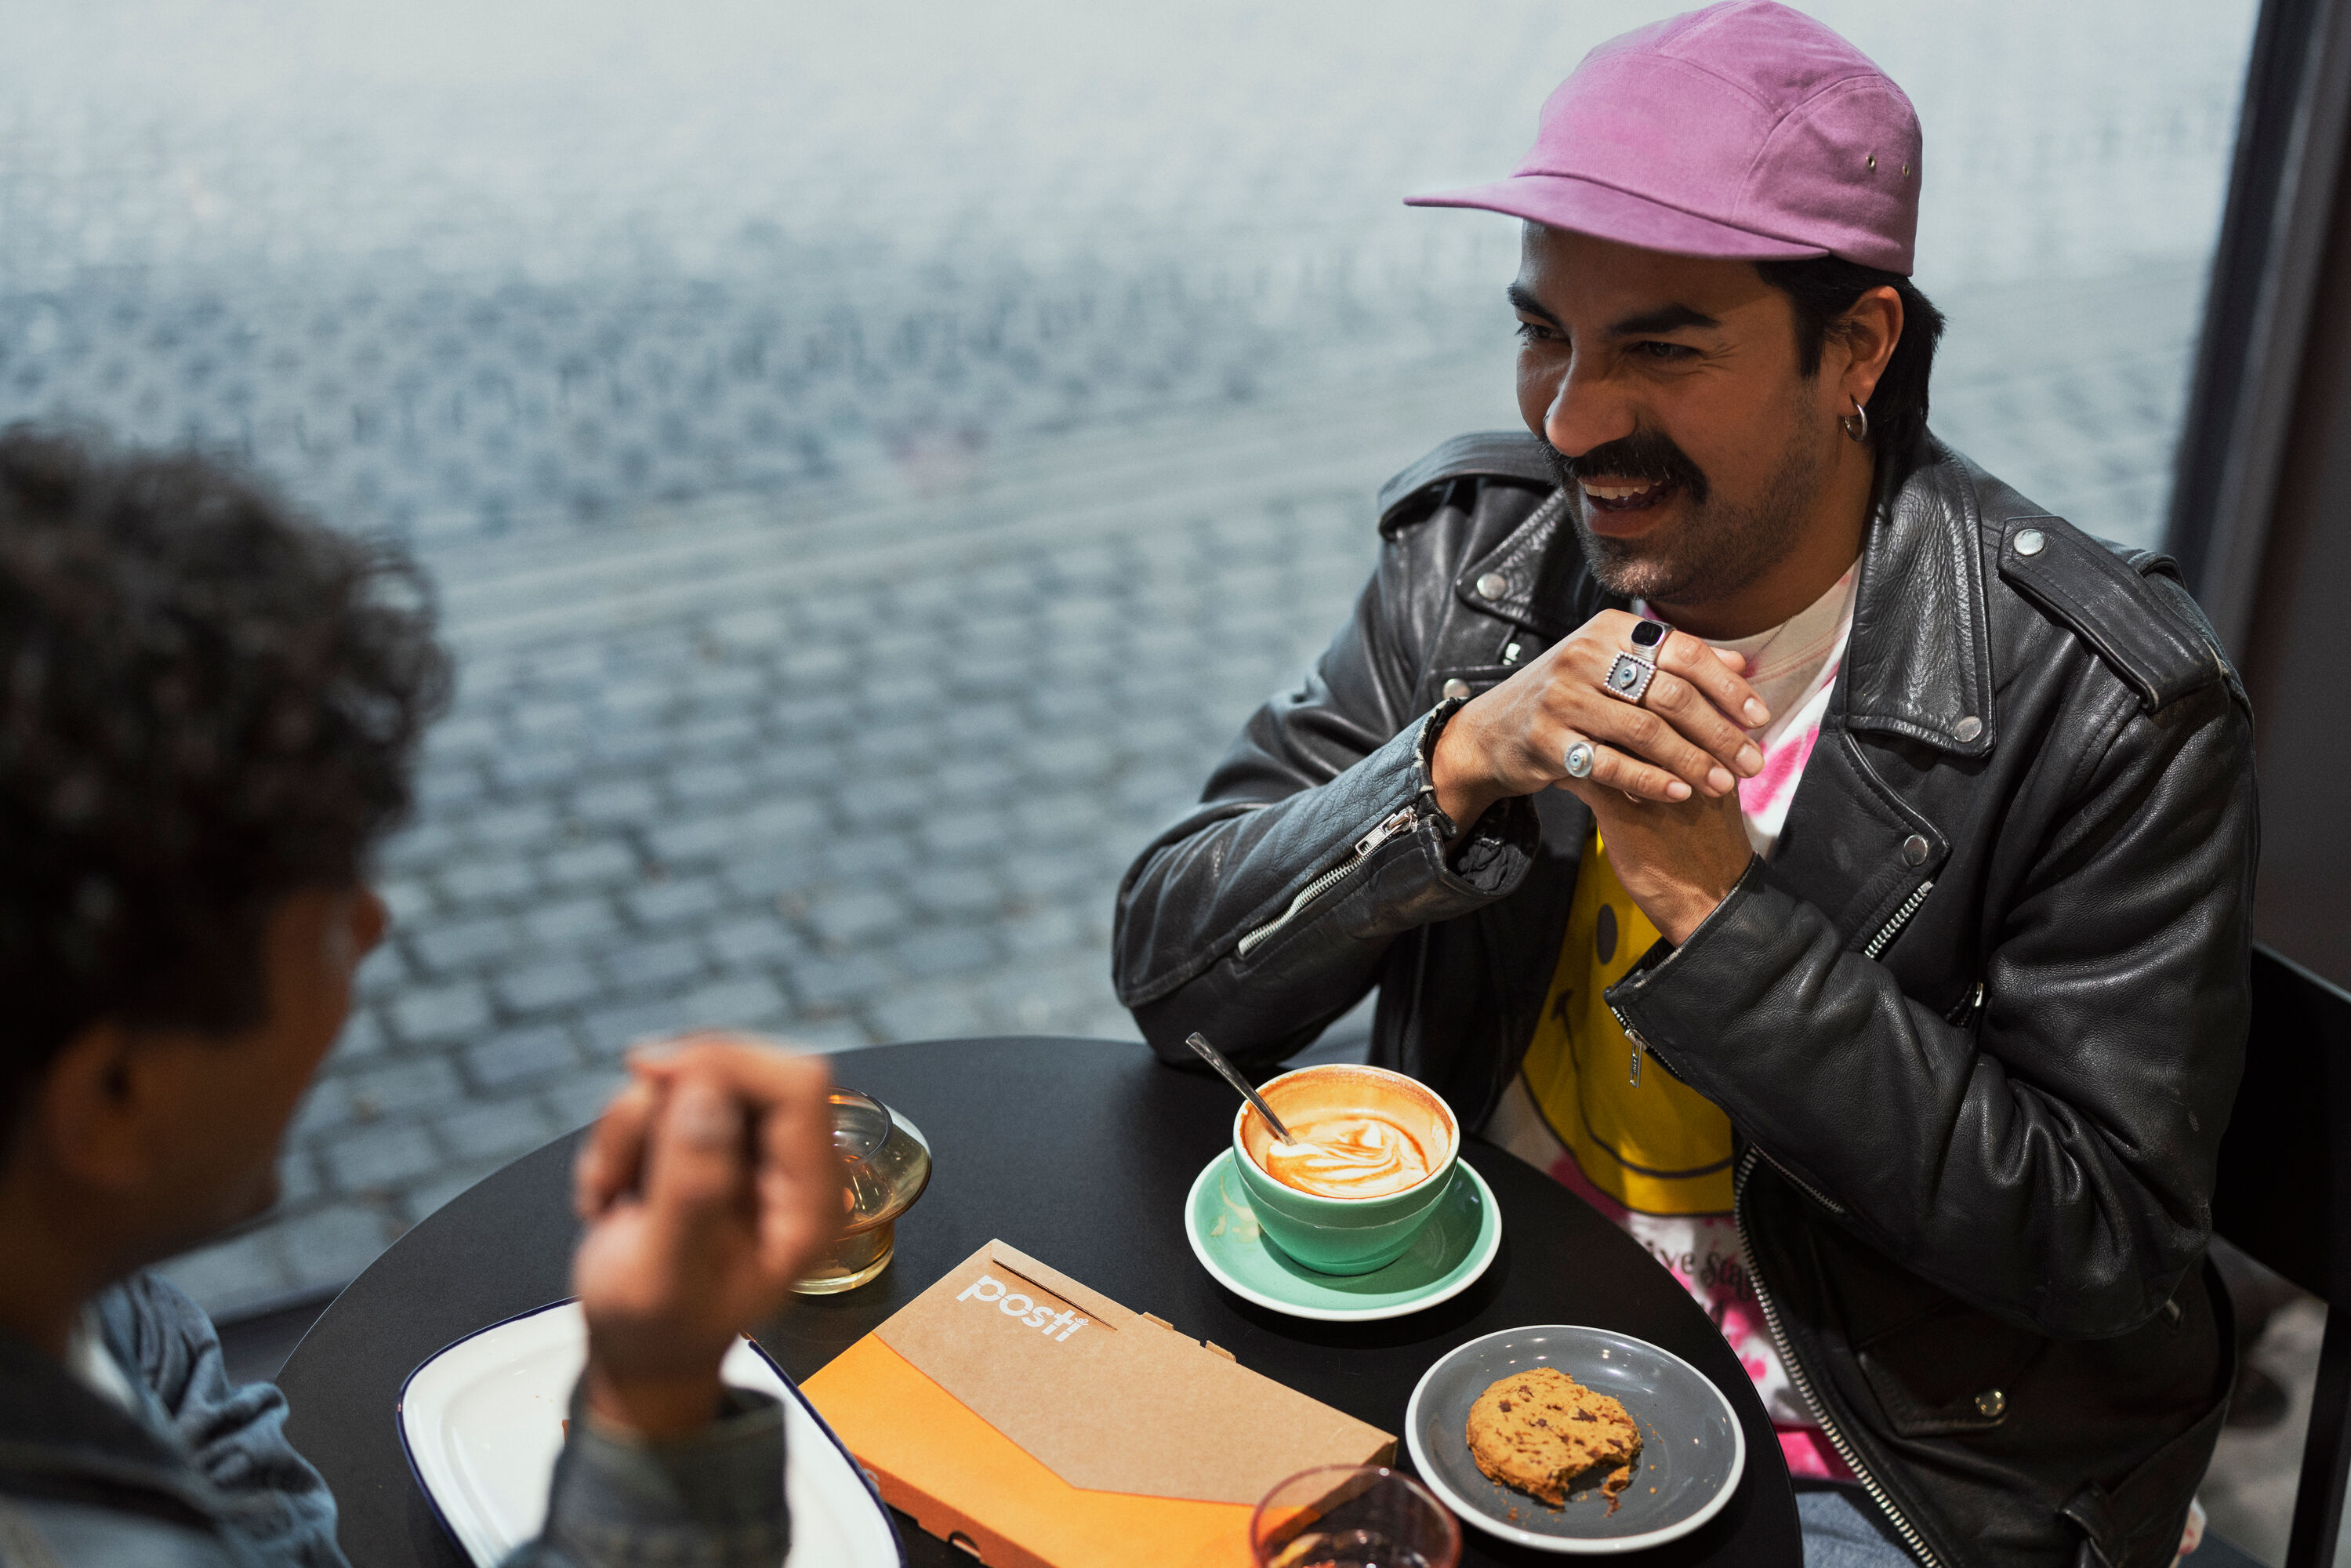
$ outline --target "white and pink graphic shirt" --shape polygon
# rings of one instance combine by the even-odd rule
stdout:
[[[1740,783],[1740,808],[1749,836],[1758,852],[1768,857],[1776,844],[1791,802],[1822,727],[1851,628],[1858,566],[1857,561],[1818,601],[1776,629],[1751,637],[1718,643],[1712,645],[1740,653],[1750,662],[1746,678],[1773,714],[1771,723],[1751,735],[1764,754],[1764,767],[1757,776]]]

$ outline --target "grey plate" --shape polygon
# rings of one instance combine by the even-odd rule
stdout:
[[[1728,1400],[1712,1383],[1684,1360],[1642,1340],[1609,1331],[1573,1325],[1538,1325],[1502,1331],[1463,1344],[1433,1364],[1415,1387],[1405,1416],[1407,1448],[1422,1479],[1463,1520],[1505,1540],[1556,1552],[1610,1553],[1644,1549],[1680,1537],[1700,1527],[1727,1503],[1744,1469],[1744,1434]],[[1468,1450],[1465,1428],[1470,1406],[1489,1385],[1514,1371],[1548,1364],[1588,1387],[1619,1399],[1644,1432],[1645,1447],[1635,1480],[1612,1517],[1596,1480],[1556,1509],[1486,1479]]]

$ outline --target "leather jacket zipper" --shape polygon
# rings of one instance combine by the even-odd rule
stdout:
[[[1641,1082],[1642,1059],[1645,1053],[1655,1054],[1643,1034],[1632,1023],[1622,1009],[1610,1003],[1610,1010],[1631,1046],[1629,1067],[1629,1082],[1637,1088]]]
[[[1372,828],[1355,841],[1348,857],[1308,882],[1280,916],[1243,935],[1238,946],[1238,956],[1245,956],[1297,916],[1330,889],[1354,873],[1379,847],[1416,824],[1420,818],[1416,806],[1406,805]]]
[[[1750,1156],[1760,1156],[1765,1163],[1769,1163],[1783,1177],[1824,1208],[1841,1217],[1847,1213],[1844,1206],[1829,1197],[1810,1183],[1792,1171],[1758,1145],[1750,1144]]]
[[[1922,883],[1909,894],[1889,920],[1862,949],[1862,956],[1876,959],[1894,939],[1931,892],[1936,883],[1930,879]]]
[[[1824,1406],[1787,1338],[1780,1315],[1762,1281],[1743,1214],[1744,1189],[1758,1159],[1765,1157],[1760,1146],[1750,1144],[1734,1173],[1733,1220],[1742,1263],[1773,1343],[1791,1381],[1842,1459],[1894,1528],[1907,1549],[1925,1568],[1942,1568],[1942,1562],[1869,1471]],[[1796,1183],[1817,1198],[1819,1195],[1803,1183]]]

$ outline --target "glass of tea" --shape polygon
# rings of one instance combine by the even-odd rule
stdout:
[[[801,1295],[822,1295],[850,1291],[875,1278],[888,1264],[894,1246],[894,1221],[922,1195],[931,1176],[932,1155],[926,1141],[912,1123],[872,1096],[838,1086],[830,1092],[834,1152],[841,1166],[843,1224],[840,1236],[793,1289]]]
[[[1250,1542],[1258,1568],[1458,1568],[1463,1542],[1458,1522],[1421,1483],[1389,1468],[1334,1466],[1308,1469],[1280,1483],[1259,1503],[1250,1524]]]

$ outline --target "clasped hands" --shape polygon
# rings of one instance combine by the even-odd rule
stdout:
[[[720,1363],[737,1337],[774,1316],[842,1221],[846,1191],[832,1142],[829,1072],[822,1062],[737,1038],[706,1033],[639,1049],[629,1059],[630,1078],[587,1138],[575,1169],[575,1202],[586,1228],[574,1260],[573,1281],[590,1333],[584,1397],[590,1416],[647,1439],[680,1437],[709,1424],[721,1407]]]
[[[1763,755],[1749,733],[1769,723],[1772,715],[1743,677],[1746,660],[1684,632],[1672,632],[1656,648],[1637,648],[1631,636],[1641,619],[1622,611],[1604,611],[1502,683],[1465,705],[1445,726],[1431,762],[1437,805],[1465,828],[1499,800],[1555,787],[1569,789],[1593,810],[1615,875],[1661,934],[1677,945],[1687,938],[1742,875],[1753,853],[1739,812],[1738,782],[1762,770]],[[1621,653],[1654,658],[1657,669],[1637,706],[1608,694],[1602,682]],[[1590,775],[1570,777],[1565,752],[1578,739],[1593,744]]]

